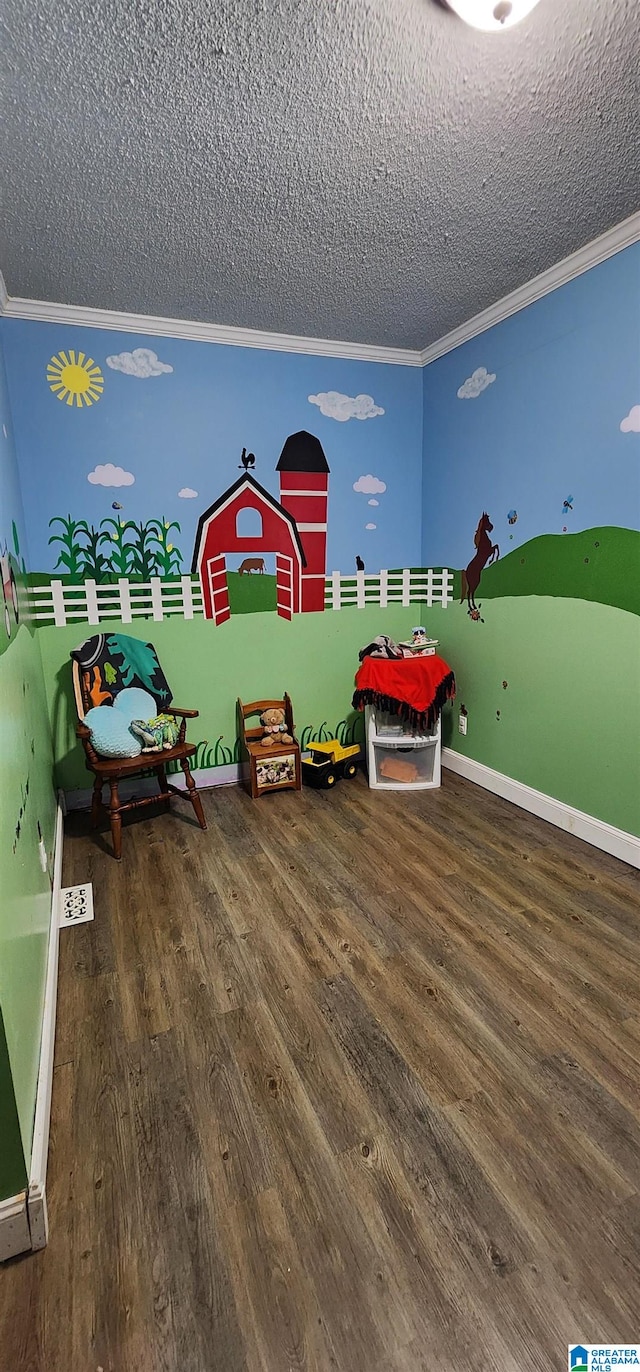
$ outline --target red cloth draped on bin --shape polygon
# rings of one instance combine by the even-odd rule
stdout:
[[[374,705],[380,710],[399,716],[418,732],[431,732],[445,702],[455,696],[455,678],[453,672],[441,656],[433,655],[390,660],[366,656],[356,674],[356,690],[352,702],[355,709],[363,709],[365,705]]]

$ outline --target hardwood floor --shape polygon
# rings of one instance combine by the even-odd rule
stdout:
[[[329,792],[282,793],[254,802],[235,787],[205,795],[206,835],[182,809],[124,825],[122,865],[115,863],[77,815],[68,821],[64,881],[93,881],[96,922],[63,933],[49,1179],[51,1237],[48,1249],[0,1270],[0,1364],[10,1372],[514,1372],[558,1372],[566,1367],[567,1342],[632,1342],[640,1338],[640,1011],[638,879],[634,871],[448,773],[441,792],[371,793],[361,778]]]

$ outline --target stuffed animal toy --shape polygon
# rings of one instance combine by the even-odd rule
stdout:
[[[263,712],[260,718],[265,732],[260,746],[269,747],[275,744],[293,744],[293,738],[287,731],[284,712],[281,708],[270,708]]]
[[[167,714],[160,714],[147,721],[141,720],[132,720],[130,726],[132,733],[142,743],[142,752],[150,752],[164,750],[174,747],[178,740],[179,734],[179,727],[174,716]]]

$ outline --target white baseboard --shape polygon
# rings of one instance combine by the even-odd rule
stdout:
[[[54,1060],[58,970],[59,926],[59,908],[61,885],[63,845],[63,797],[59,797],[56,817],[53,883],[40,1057],[28,1195],[28,1214],[30,1233],[30,1246],[34,1251],[43,1248],[48,1240],[48,1222],[46,1198],[46,1182]]]
[[[621,830],[472,759],[445,747],[442,751],[442,765],[452,771],[590,844],[635,867],[640,869],[640,838]]]
[[[31,1249],[31,1242],[27,1206],[27,1193],[23,1192],[15,1196],[0,1201],[0,1263]]]
[[[234,763],[216,767],[193,770],[192,774],[199,789],[206,789],[222,785],[237,784],[243,779],[243,765]],[[141,796],[154,793],[159,789],[157,779],[153,777],[146,777],[120,783],[119,792],[122,799],[128,799],[135,795]],[[92,787],[73,789],[65,793],[66,810],[90,810],[92,795]],[[169,775],[168,780],[181,791],[187,791],[183,773]]]

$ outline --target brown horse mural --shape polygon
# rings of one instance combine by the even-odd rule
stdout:
[[[487,512],[483,512],[477,526],[474,538],[476,552],[466,569],[461,572],[461,604],[466,598],[468,606],[468,614],[479,611],[475,601],[475,593],[480,582],[482,571],[486,565],[498,559],[501,553],[497,544],[492,544],[489,535],[494,529]]]

